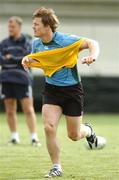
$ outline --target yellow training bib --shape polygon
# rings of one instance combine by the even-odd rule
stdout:
[[[45,75],[50,77],[57,71],[64,67],[71,68],[75,66],[77,62],[79,53],[80,53],[79,49],[81,45],[84,40],[85,39],[81,39],[68,46],[62,48],[52,49],[54,50],[49,50],[32,54],[28,55],[28,57],[34,59],[34,62],[29,63],[29,65],[27,66],[31,67],[40,68],[44,70]]]

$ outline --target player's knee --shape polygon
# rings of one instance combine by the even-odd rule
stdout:
[[[49,134],[53,134],[55,132],[55,128],[54,125],[50,124],[45,124],[44,127],[45,133],[49,135]]]
[[[13,116],[15,114],[16,110],[13,108],[8,108],[6,111],[7,115],[9,116]]]
[[[33,115],[31,114],[35,112],[34,111],[33,107],[27,107],[25,108],[24,109],[24,113],[27,115]]]
[[[80,134],[73,132],[72,132],[68,134],[68,137],[73,141],[78,141],[80,138]]]

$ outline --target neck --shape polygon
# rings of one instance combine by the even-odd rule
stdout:
[[[47,32],[46,34],[39,38],[41,39],[43,43],[50,43],[48,42],[52,41],[53,37],[53,32],[51,31]]]
[[[15,40],[19,39],[21,37],[21,33],[17,34],[14,36],[14,38]]]

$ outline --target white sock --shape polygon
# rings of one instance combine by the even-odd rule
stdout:
[[[62,168],[60,164],[55,164],[54,163],[53,168],[57,168],[58,170],[62,172]]]
[[[11,139],[16,139],[17,141],[21,141],[19,140],[19,136],[18,132],[12,132],[11,135]]]
[[[84,124],[85,128],[85,129],[87,133],[87,137],[90,137],[92,132],[90,127],[89,127],[85,125]]]
[[[38,133],[31,133],[31,140],[35,139],[36,140],[38,141],[39,140],[37,134]]]

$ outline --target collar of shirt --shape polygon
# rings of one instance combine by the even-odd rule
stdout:
[[[14,39],[14,37],[10,36],[9,35],[9,39],[15,42],[20,42],[24,41],[24,35],[22,33],[21,35],[18,39]]]

